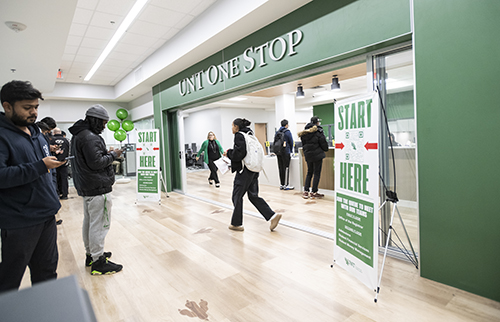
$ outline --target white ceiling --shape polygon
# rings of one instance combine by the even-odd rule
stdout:
[[[0,83],[3,84],[13,79],[30,80],[48,99],[101,100],[128,102],[150,91],[153,86],[214,53],[263,27],[312,0],[150,0],[94,76],[87,83],[84,78],[136,0],[1,0],[0,5],[0,38],[4,44],[0,63]],[[15,21],[28,25],[26,30],[16,33],[5,25],[5,21]],[[63,79],[55,81],[58,69],[62,69]]]
[[[150,0],[111,53],[88,83],[96,85],[105,85],[114,86],[149,56],[214,3],[216,0]],[[79,0],[77,5],[60,65],[63,72],[64,79],[57,82],[83,83],[86,75],[104,49],[110,39],[134,4],[136,0]]]

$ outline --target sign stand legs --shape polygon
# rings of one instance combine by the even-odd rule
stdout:
[[[415,266],[418,270],[418,263],[417,256],[412,245],[411,241],[404,224],[397,205],[398,199],[395,193],[391,191],[387,191],[387,195],[388,197],[379,208],[379,212],[383,208],[385,204],[389,201],[393,203],[391,218],[385,247],[384,252],[382,267],[381,268],[379,280],[374,301],[376,303],[380,289],[381,281],[388,249],[391,238],[391,234],[393,230],[393,223],[395,212],[397,211],[401,224],[403,228],[408,241],[410,245],[413,256],[411,259],[405,251],[405,254]]]
[[[160,180],[162,184],[164,189],[165,189],[165,194],[168,199],[169,197],[169,196],[167,192],[166,182],[164,181],[163,176],[161,169],[160,170]],[[161,199],[160,197],[159,203],[161,206]]]

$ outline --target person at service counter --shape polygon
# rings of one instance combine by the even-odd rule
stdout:
[[[325,152],[328,151],[328,143],[324,134],[323,129],[320,125],[320,120],[317,116],[313,116],[310,123],[306,124],[304,131],[299,132],[298,135],[301,140],[304,154],[308,169],[304,185],[304,191],[302,196],[304,199],[313,198],[321,198],[325,196],[322,194],[318,193],[318,186],[319,184],[322,166],[322,161],[326,156]],[[311,193],[309,192],[311,183],[312,180],[312,189]]]
[[[208,179],[210,185],[212,185],[215,181],[215,187],[218,188],[220,187],[220,182],[217,173],[218,169],[214,162],[214,161],[218,159],[223,155],[224,151],[220,143],[216,138],[215,134],[210,131],[207,136],[207,140],[202,143],[198,156],[196,158],[197,162],[199,159],[201,154],[203,154],[204,161],[209,167],[210,171],[210,175]]]
[[[234,207],[230,226],[227,228],[237,231],[243,231],[243,196],[247,193],[250,201],[267,221],[270,221],[270,230],[274,231],[283,215],[274,212],[269,206],[266,201],[258,196],[258,181],[259,173],[251,171],[243,164],[243,160],[247,154],[247,146],[245,136],[241,132],[245,133],[249,135],[254,135],[249,126],[251,122],[245,119],[237,118],[232,122],[232,131],[234,135],[234,144],[233,149],[229,149],[223,154],[231,160],[231,171],[236,173],[234,180],[232,199]]]
[[[0,91],[0,100],[5,113],[0,112],[0,233],[1,237],[0,280],[0,292],[18,289],[27,266],[29,265],[32,285],[38,283],[57,278],[58,251],[57,244],[57,231],[55,217],[61,206],[49,170],[64,165],[51,155],[49,145],[35,122],[38,115],[39,98],[43,100],[41,93],[28,82],[20,81],[11,81],[3,86]]]
[[[74,184],[78,194],[83,197],[84,215],[82,232],[86,255],[85,266],[91,266],[91,275],[113,274],[122,270],[123,266],[112,262],[107,259],[111,257],[111,252],[104,252],[104,246],[105,238],[110,228],[112,203],[111,196],[112,186],[116,180],[112,165],[113,161],[121,156],[121,150],[107,151],[104,140],[100,135],[109,119],[108,113],[103,106],[97,104],[90,107],[86,112],[86,120],[78,120],[69,130],[73,136],[71,144],[71,154],[74,158],[72,165]]]
[[[288,120],[284,119],[281,122],[281,126],[277,133],[280,132],[283,134],[283,148],[278,151],[274,151],[277,157],[279,173],[280,181],[280,190],[292,190],[295,188],[289,184],[289,170],[293,145],[293,138],[289,129],[287,128],[289,127]]]

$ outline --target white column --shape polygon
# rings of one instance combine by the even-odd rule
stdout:
[[[297,138],[297,130],[295,112],[295,96],[291,94],[283,94],[283,95],[275,97],[275,118],[276,122],[275,126],[278,130],[281,126],[281,120],[287,119],[289,123],[289,128],[295,141]]]

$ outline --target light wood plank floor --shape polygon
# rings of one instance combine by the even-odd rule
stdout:
[[[244,216],[245,232],[227,230],[231,214],[231,210],[176,193],[170,193],[168,199],[163,196],[162,203],[135,203],[135,180],[128,184],[115,184],[113,194],[112,226],[106,240],[106,251],[114,252],[111,260],[124,265],[123,272],[109,276],[90,276],[90,269],[84,266],[85,255],[81,234],[83,206],[82,201],[71,187],[69,200],[62,201],[63,206],[58,216],[64,221],[58,228],[58,239],[60,255],[58,273],[60,277],[75,275],[82,287],[88,291],[99,322],[152,321],[200,321],[208,317],[208,321],[320,321],[384,321],[500,321],[500,303],[419,277],[418,271],[409,263],[390,258],[386,262],[378,304],[373,302],[374,293],[339,267],[331,268],[333,253],[333,240],[279,225],[275,232],[270,232],[268,223],[259,218]],[[297,196],[295,191],[288,192],[284,201],[262,187],[262,194],[274,209],[282,209],[285,218],[316,225],[318,229],[329,229],[332,205],[322,205],[323,199],[311,204]],[[208,191],[211,199],[227,203],[227,195],[231,190],[231,177],[223,177],[223,187],[217,190],[204,180],[193,184],[193,190]],[[192,301],[197,307],[204,308],[203,301],[208,303],[207,317],[201,309],[198,316],[190,317],[180,313],[187,309],[185,301]],[[29,287],[29,278],[25,276],[22,287]],[[250,205],[245,205],[247,210],[252,210]],[[312,215],[317,215],[317,219],[311,220]]]

